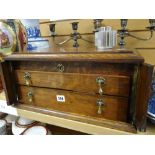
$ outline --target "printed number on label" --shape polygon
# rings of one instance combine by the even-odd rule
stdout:
[[[65,96],[63,95],[57,95],[56,97],[58,102],[65,102]]]

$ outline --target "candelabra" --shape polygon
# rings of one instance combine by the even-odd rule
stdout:
[[[67,39],[59,43],[55,43],[58,45],[62,45],[70,41],[71,40],[73,40],[73,47],[77,47],[75,48],[79,47],[78,39],[79,40],[80,39],[87,42],[91,43],[95,43],[93,42],[88,40],[82,37],[80,33],[76,30],[78,30],[78,23],[80,22],[73,22],[72,24],[71,22],[73,33],[71,33]],[[55,29],[55,24],[50,24],[49,28],[50,26],[51,36],[54,38],[56,36]]]
[[[149,40],[153,37],[153,33],[155,29],[155,19],[149,19],[149,26],[142,30],[131,30],[127,29],[128,21],[128,19],[121,19],[120,21],[121,29],[117,30],[117,34],[120,39],[119,43],[120,48],[125,48],[126,43],[125,40],[126,37],[131,37],[140,40],[145,41]],[[102,23],[103,19],[95,19],[93,20],[94,28],[93,32],[89,33],[84,33],[82,34],[78,32],[78,22],[73,22],[71,23],[72,27],[72,31],[74,31],[70,34],[62,35],[57,35],[55,31],[56,29],[56,24],[52,22],[50,23],[49,27],[51,32],[51,36],[49,37],[53,37],[53,39],[56,37],[68,37],[67,39],[61,42],[57,43],[56,44],[55,40],[54,40],[55,44],[60,45],[62,45],[70,41],[71,40],[73,40],[73,47],[79,47],[79,45],[78,40],[82,40],[90,43],[94,43],[94,41],[92,41],[88,40],[82,37],[85,35],[92,35],[97,33],[100,29],[101,26],[102,28]],[[145,38],[139,37],[132,33],[135,32],[141,32],[145,31],[149,32],[149,36]]]
[[[150,33],[150,34],[147,38],[143,38],[136,36],[130,33],[132,32],[130,31],[127,29],[126,29],[128,21],[128,19],[121,19],[121,28],[122,29],[118,30],[118,34],[120,38],[120,42],[119,43],[120,48],[124,48],[125,46],[125,40],[124,42],[125,37],[129,37],[128,36],[136,39],[145,41],[150,40],[153,36],[153,32],[155,29],[155,19],[149,19],[150,26],[146,27],[146,31],[147,29]],[[144,30],[139,30],[139,32],[142,31]]]

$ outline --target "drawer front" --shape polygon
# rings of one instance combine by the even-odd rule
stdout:
[[[28,82],[30,86],[45,87],[50,88],[54,88],[68,90],[91,93],[99,93],[113,95],[129,97],[130,85],[130,78],[127,76],[112,75],[94,74],[87,74],[71,73],[67,73],[47,72],[36,71],[22,70],[17,70],[15,71],[16,79],[17,83],[21,85],[25,85],[27,81]],[[29,76],[27,79],[26,75]]]
[[[113,120],[122,121],[126,121],[127,119],[128,99],[123,97],[116,97],[104,96],[100,97],[100,95],[80,94],[82,93],[67,91],[59,90],[44,88],[30,87],[24,86],[20,86],[19,88],[18,86],[19,101],[22,103],[31,105],[44,108],[47,109],[76,114],[98,118],[105,118]]]
[[[119,75],[123,75],[132,76],[134,69],[134,65],[126,63],[110,63],[92,62],[80,62],[74,61],[76,62],[54,61],[40,61],[42,62],[36,61],[18,61],[14,62],[14,68],[20,70],[27,70],[38,71],[55,72],[59,72],[60,66],[63,66],[64,72],[65,73],[79,73],[86,74],[84,73],[91,74],[108,74],[113,75],[111,74]]]

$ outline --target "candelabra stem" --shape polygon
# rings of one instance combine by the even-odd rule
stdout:
[[[123,47],[124,49],[126,44],[124,39],[126,39],[124,38],[128,36],[128,31],[126,30],[120,30],[119,33],[120,40],[119,45],[122,50]]]
[[[125,43],[124,38],[121,37],[120,40],[119,45],[121,49],[125,47]]]

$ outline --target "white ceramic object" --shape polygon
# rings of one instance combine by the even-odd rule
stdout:
[[[10,115],[10,114],[6,116],[5,119],[9,125],[10,123],[11,125],[11,123],[16,121],[17,117],[18,116]]]
[[[51,134],[51,133],[46,127],[45,128],[46,124],[37,122],[36,121],[21,117],[20,116],[17,120],[12,122],[12,133],[15,135],[19,135],[23,134],[30,135],[42,135]]]
[[[32,126],[36,124],[37,122],[33,120],[28,119],[23,117],[19,117],[18,120],[17,118],[15,122],[12,122],[12,133],[15,135],[19,135],[23,133],[23,131],[27,129],[27,128]]]
[[[5,131],[1,133],[0,134],[1,135],[7,135],[7,132]]]
[[[3,135],[5,131],[6,134],[6,126],[7,122],[5,120],[1,119],[0,122],[0,135]]]
[[[21,118],[17,119],[16,124],[18,124],[20,126],[27,126],[32,124],[36,121],[28,119],[23,117],[19,117]]]
[[[12,122],[12,133],[15,135],[19,135],[28,127],[20,127],[16,126],[15,122]]]
[[[30,127],[26,129],[23,133],[23,135],[51,135],[51,132],[44,126],[39,125],[35,125],[35,126]]]

